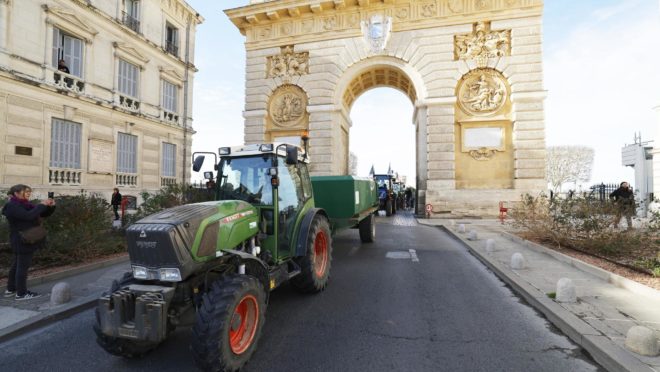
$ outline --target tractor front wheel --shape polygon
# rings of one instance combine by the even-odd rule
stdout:
[[[306,255],[297,259],[302,272],[291,280],[291,284],[298,290],[305,293],[313,293],[322,291],[326,287],[329,280],[332,255],[332,242],[330,228],[327,218],[321,215],[316,215],[312,222],[306,244]]]
[[[392,201],[389,199],[387,199],[385,204],[385,208],[386,216],[390,217],[393,213],[393,208]]]
[[[197,310],[196,323],[192,329],[193,335],[191,347],[193,356],[196,363],[202,370],[215,371],[237,371],[245,365],[255,350],[265,319],[265,292],[263,287],[257,279],[251,276],[230,274],[213,283],[208,291],[203,296],[201,304]]]

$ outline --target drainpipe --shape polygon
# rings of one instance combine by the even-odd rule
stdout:
[[[187,169],[188,164],[187,159],[187,146],[188,124],[188,98],[189,92],[189,55],[190,33],[190,24],[192,21],[192,17],[189,17],[186,28],[186,37],[185,60],[184,83],[184,92],[183,115],[183,125],[184,129],[183,146],[183,156],[182,183],[184,186],[187,182]]]

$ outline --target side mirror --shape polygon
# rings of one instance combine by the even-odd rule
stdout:
[[[289,165],[297,164],[298,162],[298,146],[288,145],[286,147],[286,164],[291,164]]]
[[[213,172],[209,171],[205,172],[204,173],[204,179],[211,180],[215,177],[213,177]]]
[[[193,163],[193,171],[198,172],[201,168],[204,162],[205,158],[205,156],[203,155],[199,155],[201,156],[196,157]]]

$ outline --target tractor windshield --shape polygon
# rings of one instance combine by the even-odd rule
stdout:
[[[374,177],[377,183],[379,188],[384,188],[389,189],[390,185],[389,186],[389,181],[390,177],[387,175],[375,175]]]
[[[220,187],[219,194],[219,200],[242,200],[252,204],[265,205],[272,205],[272,190],[270,177],[267,172],[272,165],[271,156],[255,156],[251,157],[221,158],[219,178]]]

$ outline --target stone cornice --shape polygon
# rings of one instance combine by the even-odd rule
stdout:
[[[194,9],[190,6],[183,0],[161,0],[161,8],[169,14],[176,17],[184,24],[190,21],[194,20],[194,23],[198,25],[204,22],[204,18]]]
[[[298,43],[361,36],[360,22],[373,14],[382,14],[392,18],[393,32],[479,22],[485,19],[491,21],[540,16],[543,10],[543,0],[399,0],[395,2],[391,0],[277,0],[226,10],[226,14],[246,38],[246,49],[251,50],[287,44],[293,39]]]

